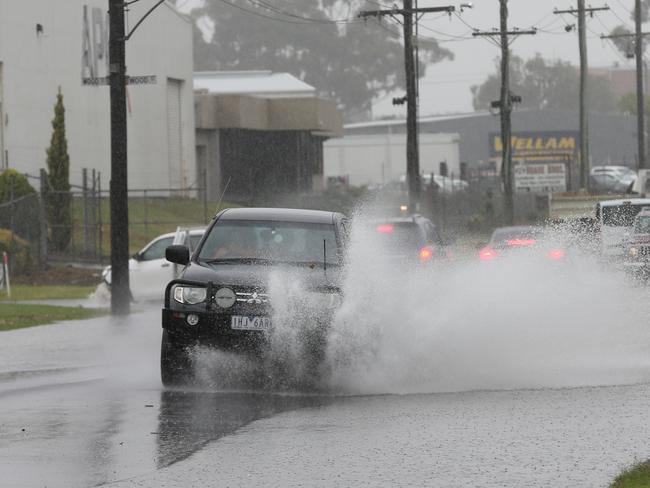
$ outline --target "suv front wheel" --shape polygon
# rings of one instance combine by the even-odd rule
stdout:
[[[191,358],[185,346],[176,342],[167,330],[163,330],[161,345],[160,368],[161,366],[161,379],[164,386],[175,386],[192,383],[194,378],[193,366]]]

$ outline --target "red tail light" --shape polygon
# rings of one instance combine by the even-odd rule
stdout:
[[[561,249],[552,249],[548,252],[548,256],[550,259],[557,260],[563,259],[565,256],[565,251]]]
[[[484,248],[479,251],[479,258],[484,261],[490,260],[495,258],[497,256],[496,252],[489,246]]]
[[[418,255],[421,261],[428,261],[432,259],[434,254],[432,248],[428,246],[424,246],[418,251]]]
[[[533,245],[537,242],[536,241],[535,239],[510,239],[512,240],[507,240],[506,243],[509,246],[524,246]]]
[[[392,233],[395,227],[391,224],[381,224],[376,227],[376,231],[380,233]]]

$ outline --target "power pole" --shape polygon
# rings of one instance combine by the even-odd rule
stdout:
[[[501,49],[501,95],[498,104],[500,111],[500,119],[502,150],[502,167],[501,172],[504,190],[504,207],[505,213],[504,218],[506,223],[514,224],[514,174],[512,162],[512,128],[511,119],[513,96],[510,90],[510,75],[509,71],[510,55],[510,36],[527,35],[534,35],[537,31],[533,29],[525,31],[516,29],[509,31],[507,23],[508,19],[508,11],[507,0],[500,0],[500,30],[484,32],[478,31],[474,32],[472,36],[494,37],[498,36],[500,40],[499,44]]]
[[[586,37],[586,13],[593,17],[594,12],[609,10],[609,7],[593,7],[585,8],[585,0],[577,0],[577,8],[573,9],[561,10],[555,9],[553,14],[570,14],[577,15],[578,21],[579,52],[580,60],[580,89],[579,93],[580,157],[580,175],[579,180],[581,189],[589,190],[589,145],[588,122],[588,109],[587,105],[588,85],[587,83],[588,67]]]
[[[501,93],[500,100],[501,104],[500,117],[500,121],[502,137],[502,161],[507,162],[503,167],[502,177],[504,184],[505,208],[506,212],[505,214],[506,222],[512,225],[514,221],[514,177],[512,163],[511,138],[511,118],[512,106],[510,93],[509,52],[509,43],[507,26],[508,14],[507,0],[500,0],[500,27],[501,31],[500,35],[501,53]]]
[[[413,0],[403,0],[403,9],[395,8],[383,10],[363,11],[359,12],[358,17],[362,18],[392,16],[402,15],[403,19],[404,35],[404,57],[406,84],[407,124],[406,122],[407,138],[406,156],[407,160],[407,179],[409,198],[409,210],[414,213],[418,208],[420,199],[419,156],[417,113],[418,108],[417,101],[417,81],[416,71],[417,61],[415,57],[413,42],[413,36],[414,16],[425,13],[446,12],[450,14],[456,10],[454,6],[429,7],[425,8],[413,8]]]
[[[419,146],[417,112],[418,111],[416,79],[416,63],[414,50],[412,41],[413,29],[413,14],[404,14],[404,61],[406,77],[406,89],[407,121],[406,125],[407,135],[407,177],[409,192],[409,210],[413,213],[417,211],[420,200],[421,187],[419,179]],[[409,11],[413,10],[412,0],[404,0],[403,4],[404,10]]]
[[[631,38],[635,38],[636,76],[637,125],[638,159],[638,166],[640,169],[647,168],[647,164],[645,136],[645,99],[644,86],[643,37],[650,35],[650,33],[641,31],[641,24],[635,22],[637,31],[635,33],[623,34],[601,35],[601,39]],[[640,20],[640,16],[635,15],[635,20]]]
[[[635,45],[636,69],[637,114],[638,148],[638,169],[646,169],[645,136],[644,94],[643,83],[643,52],[644,52],[641,16],[641,0],[635,0]]]
[[[127,125],[125,43],[124,0],[109,0],[109,17],[110,21],[109,48],[110,105],[111,117],[111,177],[110,181],[111,251],[111,310],[114,315],[127,315],[130,311],[130,295],[128,262],[129,258],[127,161]]]

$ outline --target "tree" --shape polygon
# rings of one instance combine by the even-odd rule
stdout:
[[[22,237],[34,241],[38,239],[40,230],[39,221],[39,202],[37,192],[30,184],[27,178],[14,169],[8,169],[0,173],[0,228],[10,229]]]
[[[66,249],[70,243],[72,232],[71,203],[72,197],[70,192],[69,173],[69,166],[70,162],[68,153],[65,126],[65,111],[61,89],[59,87],[52,123],[53,130],[50,145],[47,151],[48,184],[46,186],[47,217],[50,228],[50,236],[51,244],[54,250],[62,251]]]
[[[213,33],[206,43],[201,30],[195,28],[195,69],[200,70],[262,70],[285,71],[316,87],[320,94],[334,99],[350,118],[369,112],[373,98],[405,86],[403,68],[403,47],[400,39],[401,26],[384,21],[369,20],[365,23],[356,19],[356,12],[366,3],[361,0],[344,1],[338,0],[323,0],[319,1],[285,0],[280,8],[262,0],[237,3],[233,0],[221,2],[205,2],[204,6],[192,11],[192,16],[199,25],[210,23],[214,25]],[[436,41],[422,38],[419,43],[420,51],[420,75],[424,76],[427,64],[454,57],[450,51],[440,48]],[[353,18],[354,22],[334,21]],[[375,3],[370,8],[379,8]]]
[[[510,64],[511,92],[522,97],[521,108],[542,109],[578,109],[579,93],[579,74],[577,69],[568,62],[560,60],[545,60],[540,54],[526,61],[519,57],[512,55]],[[610,88],[608,80],[603,77],[589,76],[589,95],[588,106],[595,111],[611,111],[617,109],[617,102]],[[491,74],[483,84],[471,87],[473,98],[473,105],[476,110],[485,109],[490,106],[490,102],[499,99],[500,85],[499,63],[497,59],[495,73]]]
[[[617,25],[609,34],[616,37],[611,38],[612,42],[620,52],[628,58],[635,58],[635,38],[628,35],[635,33],[624,25]],[[641,0],[641,22],[643,23],[648,22],[650,10],[650,0]],[[630,18],[634,23],[635,19],[635,7],[633,6],[630,13]],[[644,48],[648,44],[644,42]],[[622,35],[627,37],[619,37]]]
[[[637,104],[636,93],[627,93],[620,97],[618,104],[619,109],[621,113],[636,115],[637,113]],[[650,113],[650,97],[644,95],[644,113]]]

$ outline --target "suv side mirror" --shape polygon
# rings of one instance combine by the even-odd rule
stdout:
[[[166,248],[165,255],[166,259],[171,262],[176,264],[185,265],[189,263],[190,259],[190,255],[189,250],[186,246],[182,245],[171,245]]]

